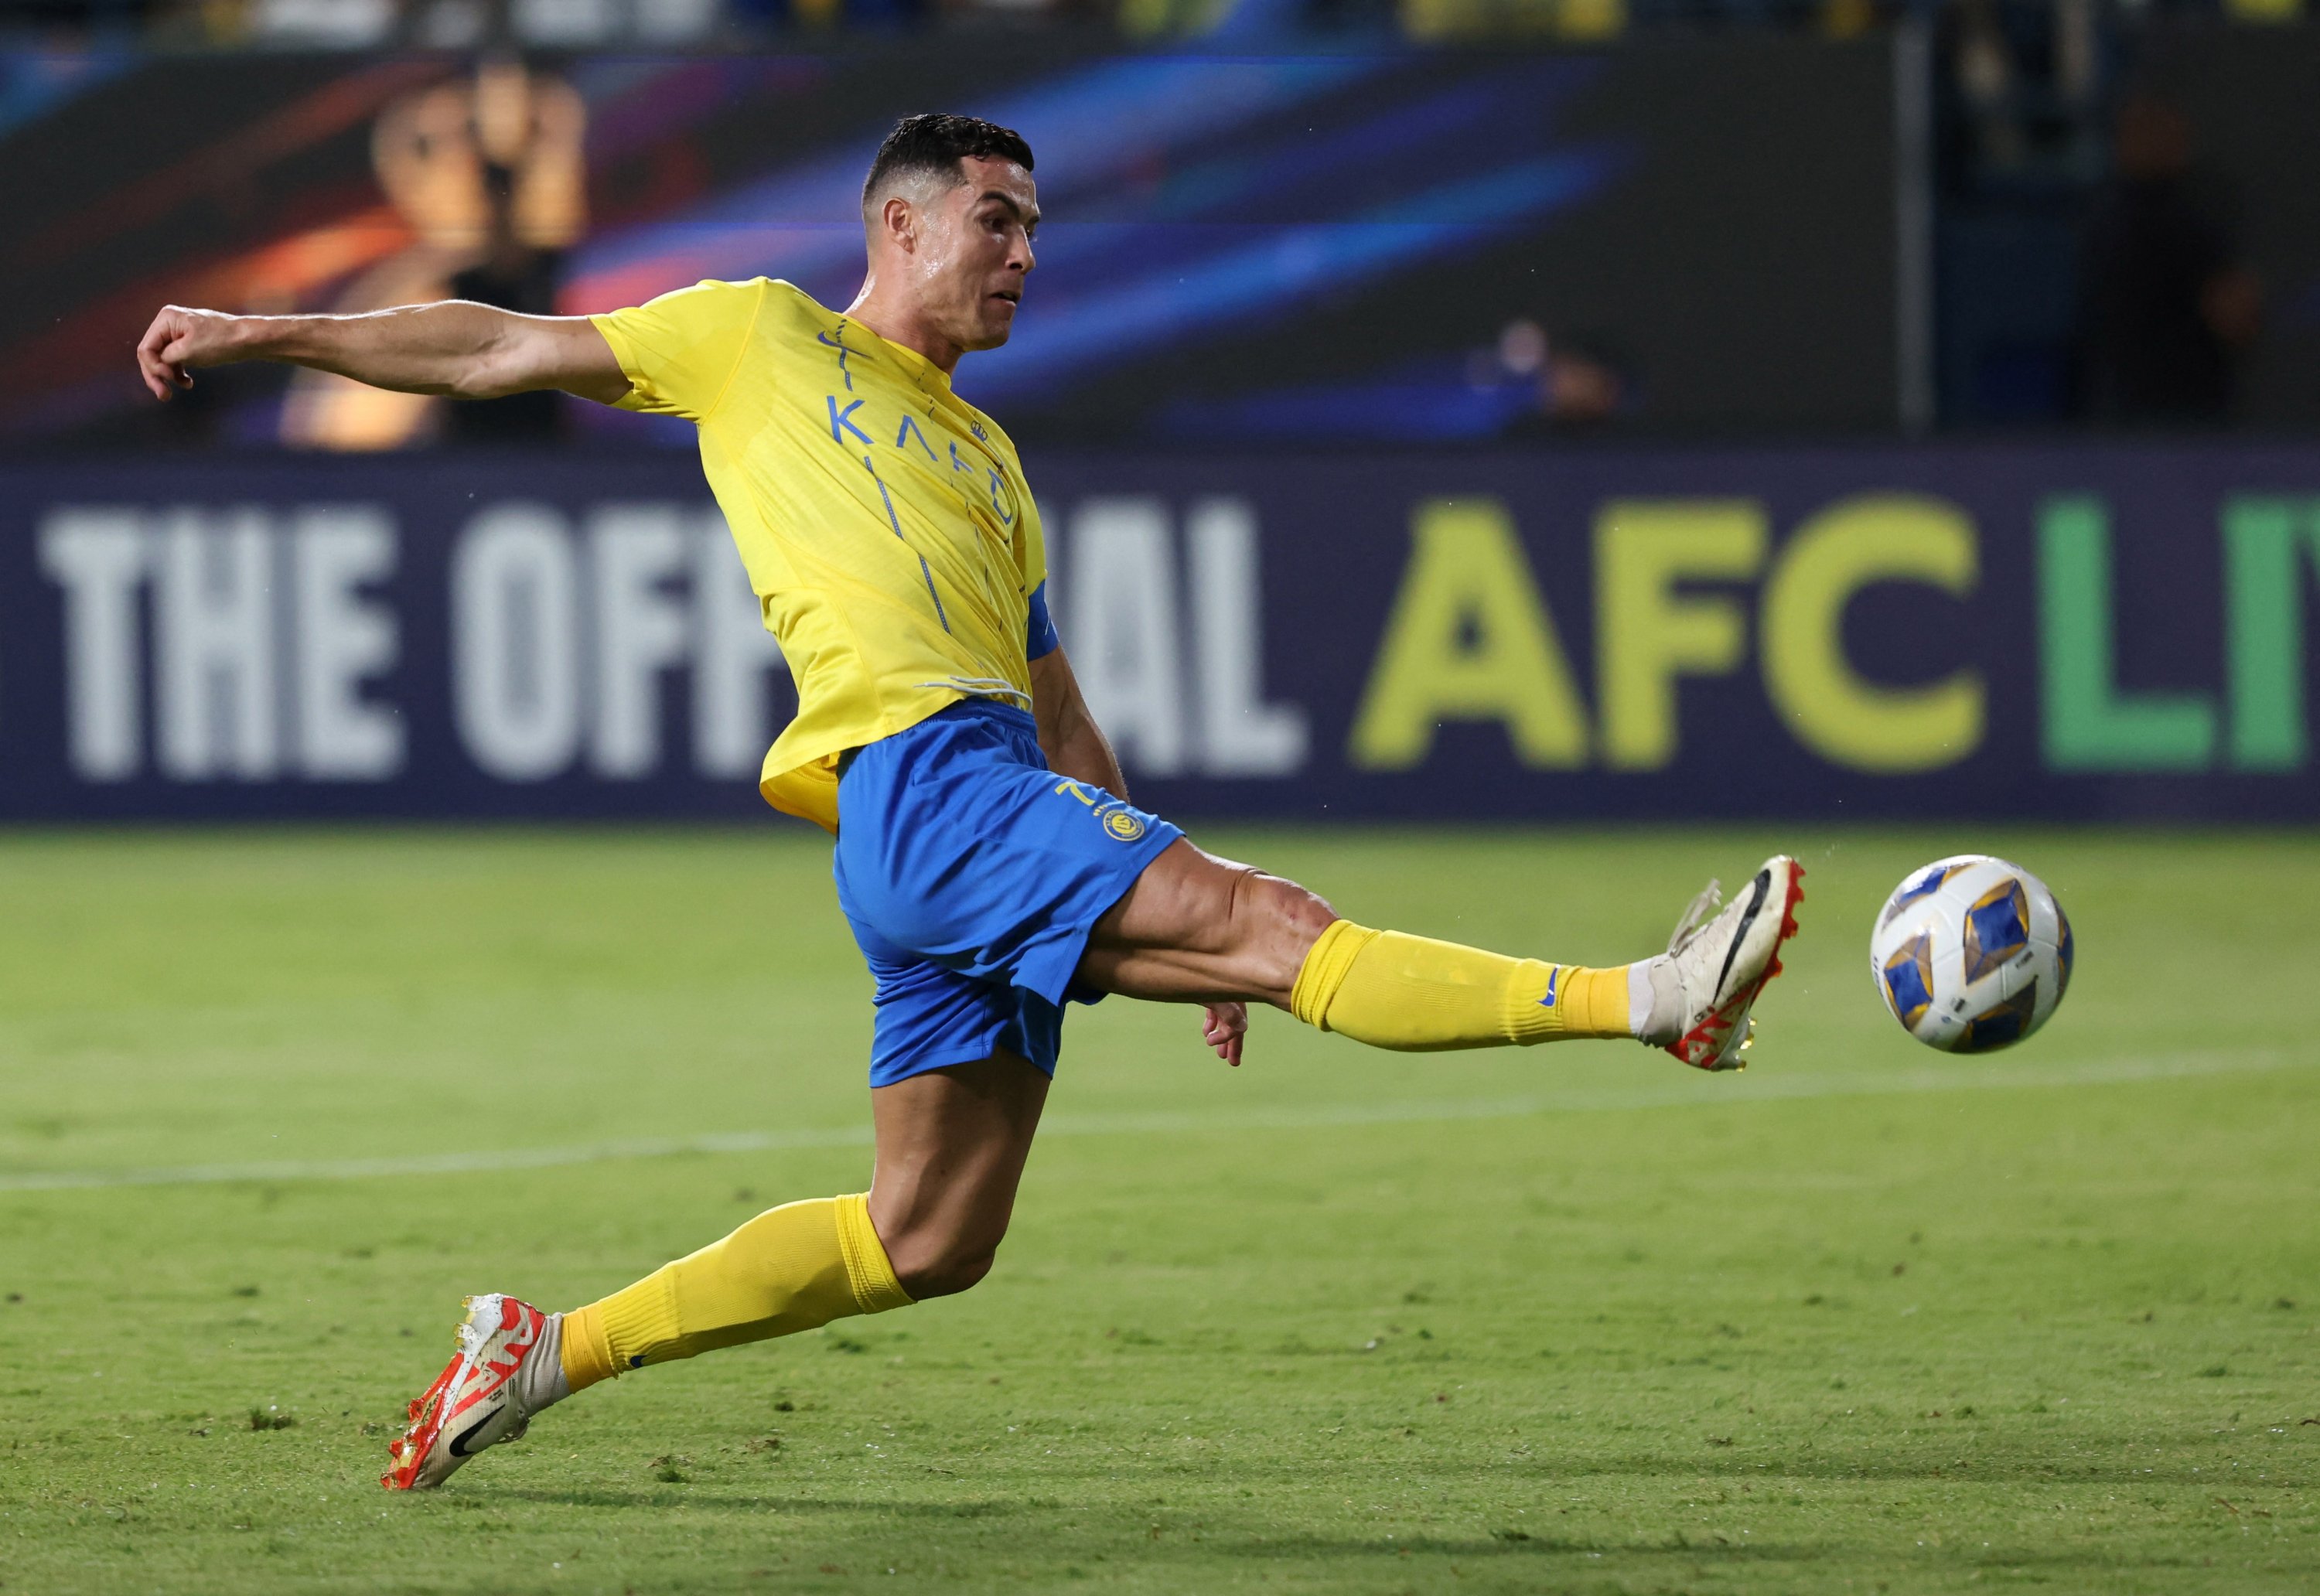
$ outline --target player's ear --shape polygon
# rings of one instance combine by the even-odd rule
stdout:
[[[882,205],[880,218],[883,230],[888,240],[908,253],[914,249],[918,231],[918,219],[915,207],[905,198],[897,195],[888,196]]]

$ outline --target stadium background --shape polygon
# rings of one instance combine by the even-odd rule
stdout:
[[[2320,549],[2320,26],[2298,0],[7,0],[0,8],[0,1583],[41,1590],[983,1588],[1633,1591],[2309,1590],[2316,1567],[2311,1045],[2313,581]],[[1031,139],[1048,219],[1018,337],[959,381],[1014,432],[1052,535],[1057,619],[1141,799],[1382,924],[1602,963],[1654,948],[1689,894],[1780,847],[1807,859],[1811,898],[1754,1069],[1710,1081],[1618,1048],[1409,1061],[1258,1017],[1248,1068],[1203,1069],[1180,1012],[1115,1002],[1082,1014],[999,1275],[967,1297],[621,1383],[430,1501],[374,1510],[380,1446],[463,1289],[583,1301],[794,1192],[860,1189],[868,988],[829,894],[826,839],[761,804],[750,775],[793,702],[680,427],[555,401],[457,407],[247,367],[155,405],[129,357],[155,305],[352,310],[458,292],[532,311],[606,309],[704,276],[786,275],[829,300],[852,292],[859,170],[894,115],[935,104],[1009,121]],[[1862,967],[1869,919],[1905,870],[1964,848],[2019,857],[2057,888],[2083,950],[2067,1010],[2017,1053],[1941,1058],[1893,1028]]]
[[[466,291],[534,310],[605,310],[703,277],[784,276],[837,303],[857,272],[856,168],[896,105],[941,103],[1020,126],[1035,142],[1048,212],[1034,316],[963,381],[1028,449],[1056,551],[1055,595],[1093,700],[1155,803],[1194,816],[1983,815],[2309,818],[2303,593],[2320,536],[2315,357],[2320,355],[2320,34],[2180,15],[2053,13],[1998,94],[1974,75],[2039,9],[1773,15],[1726,32],[1638,9],[1623,38],[1555,41],[1622,21],[1617,8],[1286,18],[1247,7],[1134,42],[1085,17],[961,14],[818,35],[756,11],[280,3],[100,14],[144,25],[5,56],[2,352],[21,380],[0,404],[0,815],[745,815],[748,758],[786,712],[778,660],[748,638],[738,561],[719,562],[684,426],[560,400],[463,408],[257,367],[218,372],[166,409],[125,378],[122,331],[165,300],[244,309],[359,309]],[[2176,118],[2182,171],[2112,170],[2139,113]],[[2110,376],[2120,344],[2207,340],[2128,393]],[[413,50],[456,25],[557,50]],[[1488,50],[1473,33],[1542,26]]]

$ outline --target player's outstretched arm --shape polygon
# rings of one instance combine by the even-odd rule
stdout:
[[[610,405],[630,393],[630,384],[601,331],[585,317],[531,317],[467,301],[449,301],[347,315],[246,316],[173,305],[162,308],[137,347],[140,374],[157,399],[193,385],[193,370],[245,361],[283,362],[333,372],[380,388],[476,400],[543,389],[559,389]]]

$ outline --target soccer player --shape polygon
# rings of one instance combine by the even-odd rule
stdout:
[[[1720,914],[1713,883],[1682,918],[1666,955],[1609,969],[1558,965],[1358,926],[1297,884],[1200,851],[1167,821],[1136,807],[1048,620],[1039,516],[1011,441],[950,382],[963,355],[1004,344],[1019,313],[1040,219],[1030,149],[1017,132],[971,118],[929,113],[902,120],[879,149],[862,193],[869,270],[852,305],[833,313],[784,281],[706,282],[605,316],[537,318],[456,301],[348,316],[245,317],[166,307],[140,342],[140,367],[158,398],[192,383],[192,369],[253,358],[297,363],[400,391],[480,398],[548,388],[696,423],[703,467],[798,685],[800,711],[766,757],[760,789],[773,805],[832,830],[838,899],[876,981],[870,1080],[876,1158],[868,1192],[790,1202],[598,1301],[557,1315],[500,1293],[469,1299],[451,1364],[416,1401],[385,1485],[430,1488],[572,1392],[634,1369],[969,1289],[992,1266],[1058,1056],[1064,1003],[1109,994],[1205,1005],[1204,1040],[1237,1066],[1252,1001],[1381,1048],[1437,1050],[1591,1038],[1639,1038],[1708,1071],[1736,1067],[1800,895],[1800,866],[1776,856]]]

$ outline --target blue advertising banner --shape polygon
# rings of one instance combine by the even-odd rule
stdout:
[[[1980,817],[2300,820],[2315,816],[2306,616],[2320,547],[2320,449],[2089,447],[1643,450],[1359,456],[1060,455],[1029,461],[1055,553],[1050,594],[1073,660],[1144,802],[1167,813],[1291,818]],[[440,454],[392,460],[125,461],[0,467],[0,820],[755,816],[755,768],[794,697],[696,467],[685,458]]]

